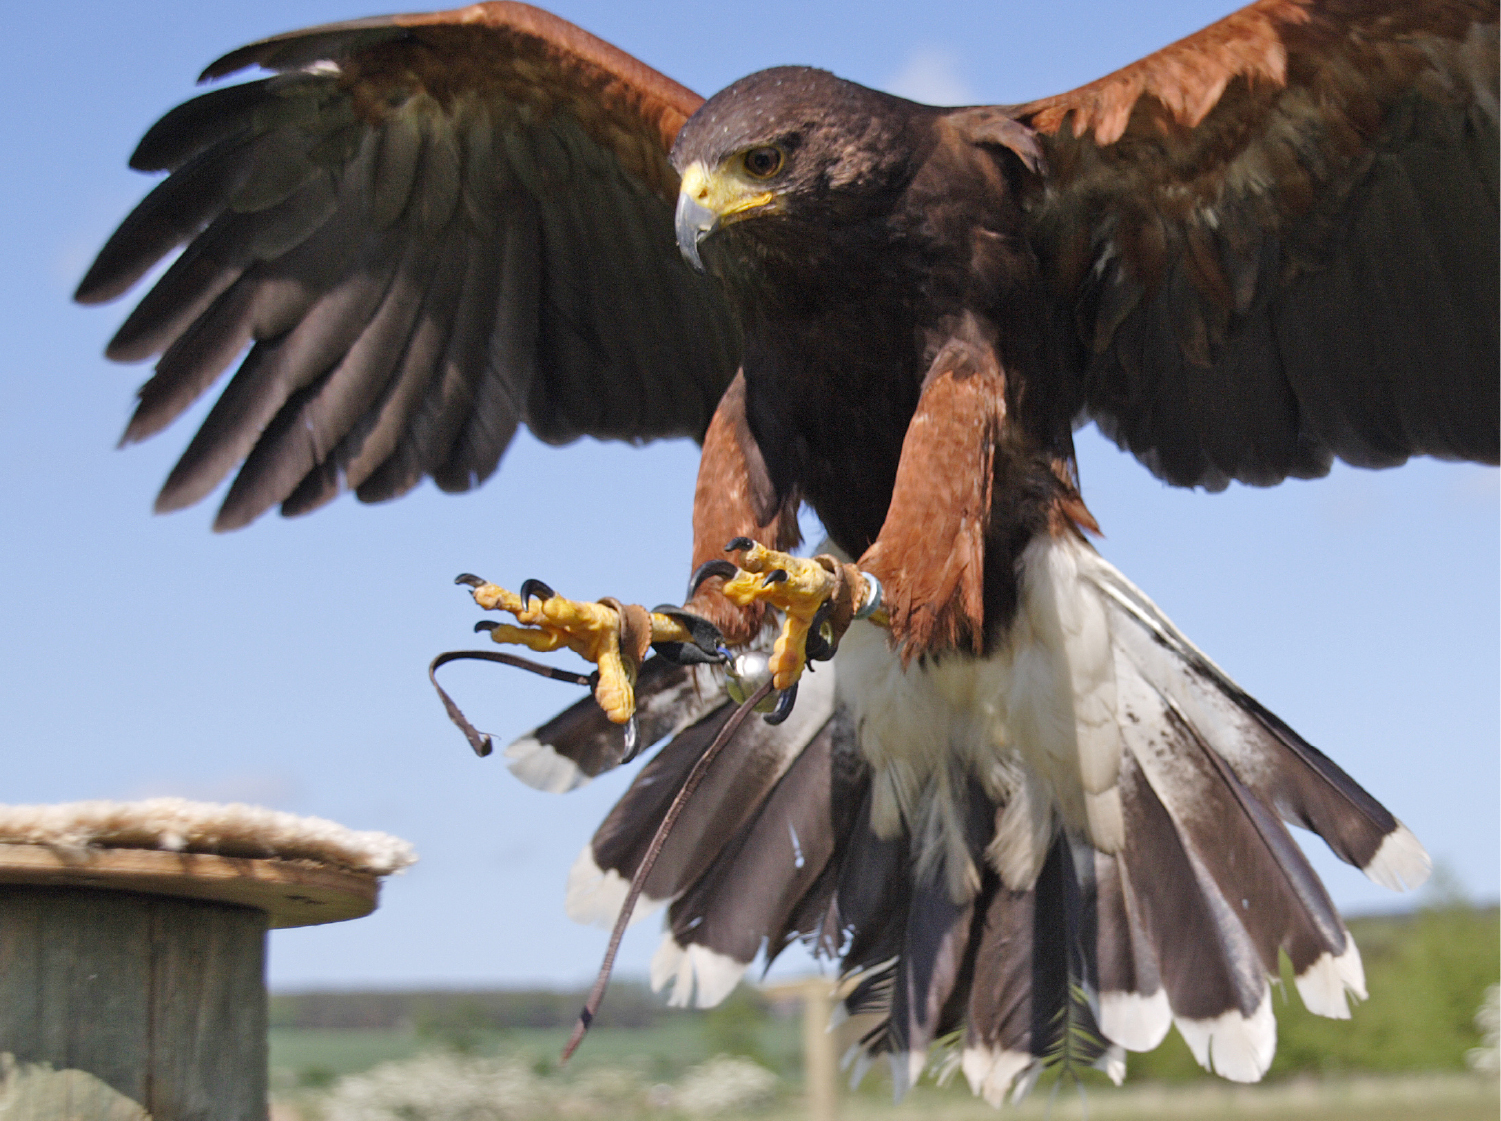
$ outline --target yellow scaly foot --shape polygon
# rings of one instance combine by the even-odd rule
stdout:
[[[519,594],[465,573],[455,580],[471,587],[474,600],[484,610],[499,610],[513,614],[522,626],[501,623],[486,627],[494,642],[520,645],[541,653],[567,648],[599,667],[595,696],[609,721],[626,725],[634,713],[634,684],[637,670],[652,643],[695,643],[696,637],[682,619],[611,600],[592,602],[568,600],[538,581],[525,581]]]
[[[774,645],[769,665],[776,690],[788,690],[798,681],[806,665],[808,638],[816,617],[825,604],[832,602],[830,642],[836,642],[857,610],[866,604],[872,594],[864,576],[853,565],[843,564],[832,557],[802,558],[768,548],[747,538],[735,538],[726,548],[727,552],[740,553],[738,572],[724,581],[721,594],[740,607],[766,602],[785,613],[784,625]]]

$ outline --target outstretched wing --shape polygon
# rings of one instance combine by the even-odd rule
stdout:
[[[666,159],[674,136],[702,99],[636,60],[558,18],[520,3],[486,3],[450,12],[359,20],[274,37],[230,53],[203,72],[206,81],[258,65],[273,76],[212,91],[170,112],[147,133],[130,162],[137,170],[170,172],[113,234],[76,293],[85,304],[116,298],[177,247],[187,246],[123,324],[106,353],[121,362],[160,356],[122,442],[141,440],[169,424],[250,348],[158,497],[159,511],[199,501],[239,466],[215,525],[238,528],[278,502],[287,515],[311,510],[348,488],[364,501],[390,499],[429,475],[445,490],[466,490],[491,474],[520,423],[551,443],[588,435],[635,440],[702,433],[738,362],[739,332],[721,296],[680,259],[671,223],[678,178]]]
[[[1497,5],[1491,0],[1260,0],[1198,33],[1081,89],[1010,110],[1039,133],[1049,166],[1046,193],[1035,203],[1033,239],[1048,277],[1060,376],[1072,387],[1074,406],[1169,483],[1221,489],[1232,479],[1260,485],[1325,474],[1335,456],[1360,466],[1388,466],[1415,454],[1498,462],[1498,272]]]

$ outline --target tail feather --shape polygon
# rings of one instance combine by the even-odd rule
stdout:
[[[1202,865],[1256,947],[1262,966],[1270,976],[1277,972],[1279,949],[1290,956],[1295,972],[1301,973],[1323,954],[1343,951],[1346,931],[1326,892],[1282,823],[1241,782],[1225,761],[1204,743],[1168,700],[1137,678],[1133,691],[1123,690],[1122,706],[1128,749],[1169,814],[1184,847]]]
[[[699,1007],[713,1006],[729,991],[760,952],[774,956],[772,938],[780,936],[794,910],[820,878],[839,846],[841,819],[849,816],[850,792],[844,784],[867,779],[860,768],[849,767],[839,755],[854,755],[854,743],[847,727],[837,712],[800,754],[755,815],[725,845],[709,868],[675,900],[668,913],[668,927],[652,966],[653,989],[672,984],[670,1004],[687,1007],[696,993]]]
[[[935,838],[928,839],[936,855],[916,863],[916,880],[906,912],[905,930],[896,968],[884,1048],[889,1052],[893,1079],[898,1095],[915,1083],[926,1064],[929,1047],[944,1027],[944,1014],[965,971],[965,960],[971,940],[975,890],[958,900],[953,889],[957,876],[949,864],[961,860],[967,868],[981,865],[996,811],[978,783],[961,777],[952,785],[964,791],[960,815],[965,853],[951,852]]]
[[[1094,852],[1093,904],[1085,910],[1094,917],[1093,940],[1098,981],[1099,1022],[1104,1036],[1128,1050],[1142,1052],[1154,1050],[1165,1037],[1172,1023],[1171,1009],[1159,973],[1155,948],[1128,882],[1124,860],[1116,855]]]
[[[978,943],[961,1066],[974,1093],[999,1106],[1010,1092],[1015,1099],[1025,1095],[1047,1063],[1101,1066],[1119,1083],[1124,1071],[1123,1062],[1101,1031],[1090,998],[1091,981],[1096,973],[1093,948],[1083,937],[1093,921],[1067,836],[1057,833],[1033,888],[1017,891],[997,883],[986,908]]]
[[[1421,882],[1428,860],[1411,834],[1346,774],[1239,689],[1126,580],[1079,539],[1033,542],[1021,574],[1055,602],[1086,601],[1057,627],[1018,628],[987,664],[959,657],[905,665],[873,634],[850,630],[838,659],[805,681],[791,720],[777,727],[749,721],[712,769],[666,843],[642,905],[674,899],[652,980],[672,984],[672,1003],[710,1005],[729,992],[760,954],[768,962],[795,938],[838,962],[849,991],[839,1008],[855,1076],[885,1054],[899,1092],[919,1077],[931,1053],[962,1037],[949,1060],[989,1102],[1025,1093],[1046,1065],[1095,1065],[1120,1079],[1126,1050],[1152,1050],[1175,1024],[1199,1062],[1231,1080],[1254,1081],[1268,1069],[1277,1043],[1270,988],[1285,954],[1306,1007],[1323,1016],[1344,1017],[1365,988],[1359,955],[1330,899],[1285,823],[1313,828],[1345,859],[1392,886]],[[665,671],[646,692],[661,699],[648,733],[675,736],[642,770],[580,858],[570,884],[569,913],[609,923],[672,797],[731,711],[718,690]],[[579,712],[550,749],[584,771],[606,756],[595,725]],[[1115,828],[1101,830],[1087,798],[1108,799]],[[1080,766],[1055,765],[1077,740]],[[1077,734],[1070,740],[1066,723],[1071,690]],[[1050,548],[1070,551],[1056,565],[1043,555]]]
[[[801,689],[797,707],[783,724],[771,725],[759,720],[747,721],[725,749],[679,817],[645,885],[633,917],[635,922],[665,901],[675,898],[700,878],[732,837],[752,818],[805,747],[827,723],[834,709],[832,672],[811,675]],[[710,716],[685,729],[646,764],[577,859],[571,872],[565,906],[572,919],[608,926],[614,923],[628,886],[670,804],[692,767],[727,721],[735,706],[727,701]]]
[[[619,764],[625,754],[624,727],[610,722],[592,696],[586,697],[510,744],[503,753],[513,774],[533,788],[564,794]],[[635,685],[638,753],[708,716],[725,702],[724,692],[710,665],[680,666],[661,657],[651,657],[643,663]]]
[[[1237,916],[1238,907],[1227,901],[1197,852],[1186,846],[1171,817],[1134,755],[1128,755],[1121,770],[1122,802],[1129,825],[1123,854],[1127,877],[1146,936],[1152,942],[1174,1021],[1202,1065],[1236,1081],[1255,1081],[1266,1068],[1275,1045],[1274,1026],[1261,1010],[1268,1007],[1269,984],[1257,948]]]
[[[834,847],[829,859],[814,882],[786,915],[766,945],[767,967],[793,941],[802,940],[816,956],[837,960],[845,938],[837,926],[833,903],[856,830],[860,809],[870,791],[870,769],[859,753],[858,744],[846,710],[836,708],[836,718],[832,723],[831,766],[829,804]]]
[[[1424,852],[1408,829],[1334,763],[1251,697],[1178,630],[1156,605],[1107,562],[1096,556],[1087,574],[1117,608],[1112,619],[1112,639],[1143,676],[1160,685],[1185,718],[1232,767],[1240,779],[1258,798],[1274,807],[1285,820],[1319,834],[1341,859],[1358,867],[1379,883],[1395,890],[1420,886],[1431,868]]]
[[[825,924],[838,940],[843,972],[848,975],[867,971],[899,954],[906,911],[910,905],[912,887],[909,871],[909,846],[907,837],[881,838],[872,827],[873,790],[868,786],[858,813],[852,838]],[[851,1015],[861,1009],[859,1002],[853,995],[845,1003]]]

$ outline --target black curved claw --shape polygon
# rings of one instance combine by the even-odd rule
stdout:
[[[715,625],[700,616],[671,605],[660,605],[652,609],[654,613],[664,615],[682,624],[689,633],[692,642],[664,642],[652,643],[657,654],[679,665],[687,665],[707,663],[720,664],[728,660],[723,648],[723,635]]]
[[[721,559],[714,559],[706,562],[698,567],[691,576],[688,588],[687,599],[692,599],[703,582],[711,577],[719,576],[727,580],[732,578],[740,571],[732,562]]]
[[[792,713],[796,701],[798,686],[795,682],[791,687],[781,693],[778,697],[775,709],[764,717],[765,724],[778,725],[785,721]]]
[[[473,629],[475,633],[490,632],[497,628],[500,624],[491,620],[482,620],[475,623]]]
[[[530,600],[534,596],[544,601],[555,597],[557,593],[542,581],[534,579],[527,579],[521,586],[519,593],[523,605],[529,604]]]
[[[751,538],[740,536],[731,540],[725,547],[724,552],[739,552],[746,551],[754,547],[755,543]]]
[[[837,651],[837,646],[824,638],[823,629],[832,613],[833,607],[832,601],[825,601],[812,619],[805,644],[805,656],[809,662],[831,660]]]
[[[763,587],[769,587],[787,581],[789,577],[788,573],[782,569],[776,569],[766,575],[763,583]]]
[[[633,760],[641,749],[640,740],[636,715],[633,713],[623,728],[624,751],[618,763],[623,764]]]
[[[466,585],[475,588],[481,587],[488,582],[479,577],[469,573],[462,573],[455,577],[454,582],[457,585]]]

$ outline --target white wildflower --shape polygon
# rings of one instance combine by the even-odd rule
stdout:
[[[321,1121],[599,1121],[614,1121],[639,1115],[650,1106],[650,1091],[639,1075],[629,1069],[596,1066],[571,1079],[538,1077],[521,1058],[479,1058],[441,1052],[425,1054],[411,1060],[385,1063],[364,1073],[343,1077],[322,1101]]]
[[[733,1113],[744,1113],[768,1107],[774,1102],[779,1080],[774,1073],[747,1059],[720,1055],[691,1069],[685,1075],[674,1096],[674,1104],[679,1111],[692,1117],[710,1117]]]
[[[408,1061],[384,1063],[366,1072],[342,1078],[324,1102],[323,1121],[516,1121],[557,1114],[549,1087],[525,1066],[514,1060],[469,1058],[445,1053],[429,1053]]]
[[[1482,1037],[1482,1046],[1468,1050],[1466,1057],[1468,1065],[1477,1072],[1494,1076],[1501,1072],[1501,985],[1492,985],[1487,989],[1482,1003],[1473,1020]]]

